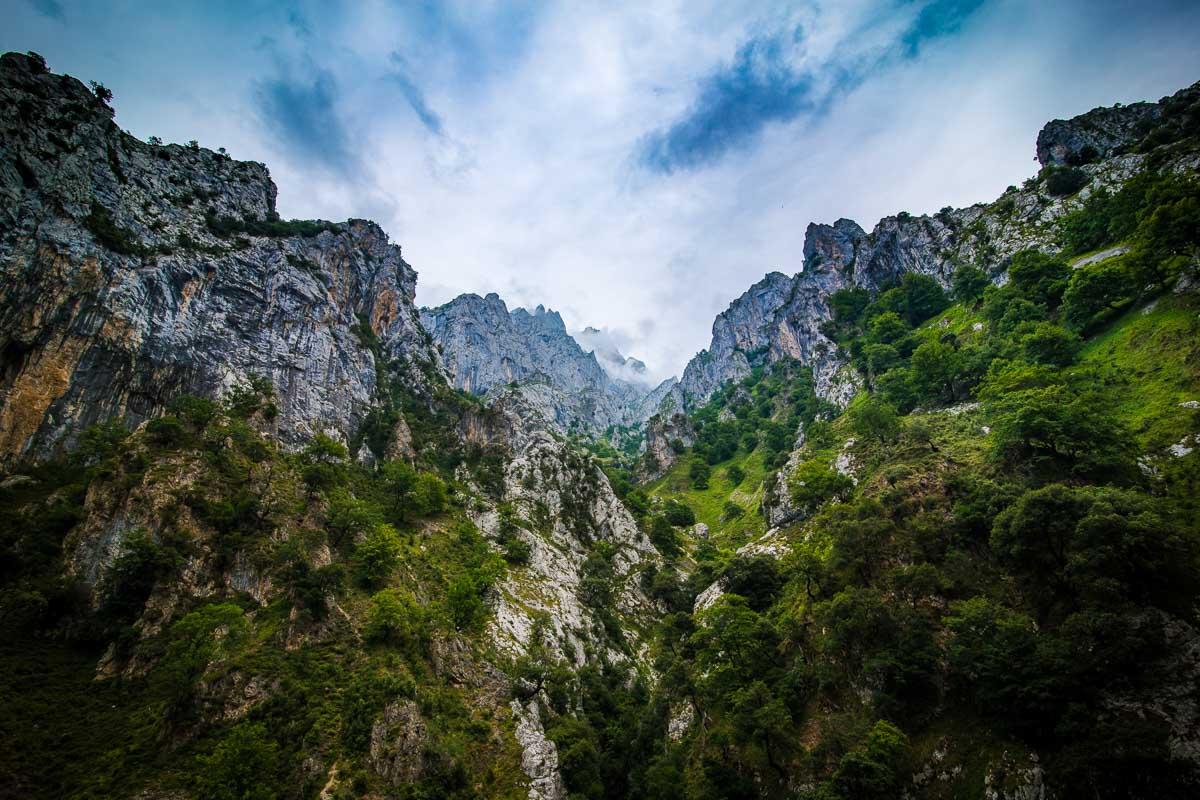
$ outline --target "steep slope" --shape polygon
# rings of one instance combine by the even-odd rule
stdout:
[[[813,368],[820,396],[843,405],[854,393],[853,381],[839,372],[843,359],[821,329],[832,317],[827,297],[841,288],[859,288],[874,292],[910,273],[930,275],[946,288],[957,265],[974,264],[999,281],[1014,252],[1031,248],[1053,253],[1062,249],[1060,219],[1094,193],[1117,186],[1148,165],[1150,152],[1133,152],[1140,141],[1169,143],[1185,135],[1189,112],[1200,92],[1200,83],[1159,102],[1094,110],[1071,120],[1050,122],[1038,136],[1037,154],[1045,169],[1020,188],[1012,187],[993,203],[958,209],[948,207],[931,216],[902,213],[881,219],[869,234],[852,220],[842,219],[831,225],[810,223],[805,236],[803,271],[790,278],[774,272],[753,286],[714,321],[712,344],[689,362],[671,402],[686,409],[700,406],[725,382],[746,377],[753,363],[770,363],[789,357]],[[1187,148],[1174,153],[1169,146],[1152,157],[1172,171],[1186,172],[1195,168],[1198,156]]]
[[[421,309],[421,320],[437,345],[458,389],[489,398],[509,391],[524,394],[523,403],[536,409],[542,419],[548,420],[561,430],[599,434],[613,426],[631,426],[645,419],[643,401],[649,393],[645,386],[611,377],[601,366],[594,353],[584,350],[567,331],[560,315],[539,305],[532,314],[521,307],[510,311],[495,293],[482,297],[467,293],[435,309]]]
[[[0,60],[0,107],[4,111],[0,160],[0,370],[0,458],[47,454],[73,442],[89,424],[115,417],[133,424],[157,415],[177,394],[220,395],[257,377],[271,381],[277,390],[274,430],[285,442],[297,443],[321,431],[349,440],[372,403],[379,380],[363,332],[375,338],[413,392],[426,391],[437,360],[421,329],[413,302],[416,274],[376,224],[358,220],[342,223],[279,221],[275,209],[276,189],[264,167],[192,146],[144,144],[118,129],[105,102],[74,78],[49,74],[35,58],[9,53]]]
[[[499,390],[487,406],[447,385],[448,371],[412,304],[416,275],[374,222],[283,222],[275,214],[275,188],[264,168],[195,147],[139,142],[115,127],[106,92],[48,72],[39,57],[8,54],[0,58],[0,94],[5,112],[0,147],[0,226],[3,479],[0,483],[0,624],[5,632],[2,739],[21,744],[0,757],[10,790],[25,796],[211,797],[226,792],[288,796],[415,793],[433,797],[565,797],[556,751],[537,710],[542,683],[526,681],[530,666],[604,670],[632,684],[644,680],[646,641],[660,610],[643,592],[640,575],[660,558],[594,461],[538,419],[559,398]],[[609,378],[565,335],[558,315],[504,311],[506,323],[576,363],[579,386],[610,386]],[[71,722],[77,706],[102,716],[112,741]],[[113,740],[121,741],[121,764],[104,767]]]

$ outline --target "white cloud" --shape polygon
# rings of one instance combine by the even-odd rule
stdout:
[[[0,39],[4,49],[39,50],[54,69],[105,82],[115,92],[118,121],[138,135],[228,147],[234,157],[266,161],[279,185],[280,212],[296,217],[376,217],[420,273],[418,302],[435,305],[461,292],[499,292],[510,307],[544,305],[559,309],[571,331],[590,325],[625,334],[620,349],[644,359],[655,375],[676,373],[708,340],[713,316],[769,270],[797,272],[807,222],[852,217],[868,229],[883,214],[986,201],[1034,172],[1033,141],[1042,123],[1112,102],[1156,98],[1200,78],[1200,50],[1193,45],[1200,13],[1191,3],[1042,3],[1031,0],[984,4],[961,31],[868,78],[819,117],[767,125],[751,148],[730,152],[705,168],[662,176],[637,168],[638,141],[690,108],[701,80],[732,59],[745,39],[785,24],[802,26],[805,40],[790,57],[820,61],[841,48],[871,46],[854,38],[885,34],[880,2],[822,2],[780,12],[777,5],[659,0],[624,7],[458,3],[441,6],[389,3],[301,4],[299,26],[288,9],[263,6],[222,19],[203,4],[139,9],[72,3],[63,24],[26,6],[14,9]],[[327,73],[339,92],[333,106],[363,174],[352,180],[329,175],[258,123],[255,86]],[[404,56],[407,95],[392,77],[396,51]],[[418,89],[427,122],[436,114],[438,135],[413,112]]]

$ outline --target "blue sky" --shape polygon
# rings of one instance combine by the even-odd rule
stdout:
[[[279,186],[279,208],[285,216],[378,219],[420,274],[418,301],[435,305],[463,292],[498,292],[511,306],[544,304],[559,310],[570,328],[601,327],[624,353],[644,359],[656,378],[675,373],[708,339],[713,316],[767,271],[797,272],[806,224],[848,216],[869,229],[881,215],[987,201],[1034,172],[1034,139],[1043,122],[1107,103],[1155,99],[1200,79],[1200,4],[1189,1],[855,0],[786,3],[649,0],[630,4],[567,2],[246,2],[168,3],[3,0],[2,49],[39,51],[55,70],[103,82],[114,91],[118,122],[136,135],[226,147],[234,157],[266,162]]]

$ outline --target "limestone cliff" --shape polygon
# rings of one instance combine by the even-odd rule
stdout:
[[[539,305],[532,313],[520,307],[510,311],[495,293],[484,296],[465,294],[437,308],[421,310],[421,320],[435,342],[449,370],[455,388],[490,398],[509,391],[525,395],[524,403],[538,409],[540,416],[561,430],[598,434],[611,426],[636,424],[650,415],[642,402],[650,392],[640,384],[613,378],[602,367],[594,353],[585,351],[567,331],[560,315]]]
[[[107,103],[74,78],[50,74],[39,60],[9,53],[0,59],[0,370],[0,459],[45,455],[70,442],[89,424],[115,417],[134,424],[160,413],[166,403],[183,392],[214,397],[256,376],[268,378],[277,389],[275,433],[287,443],[322,432],[349,439],[373,401],[377,377],[367,338],[374,338],[402,372],[405,383],[418,392],[438,367],[413,305],[416,275],[378,225],[360,220],[339,223],[279,221],[275,208],[276,189],[265,167],[194,146],[146,144],[120,130]]]

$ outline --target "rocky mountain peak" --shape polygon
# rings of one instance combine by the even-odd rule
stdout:
[[[563,430],[579,429],[597,434],[614,425],[631,425],[648,417],[643,402],[648,395],[647,389],[609,376],[594,353],[585,349],[568,332],[560,314],[539,304],[532,313],[521,307],[510,311],[495,293],[483,298],[468,293],[434,309],[421,309],[421,322],[438,346],[455,387],[487,398],[514,391],[524,396],[514,407],[536,410],[535,420],[547,420]]]
[[[362,334],[364,324],[408,385],[419,392],[438,367],[418,323],[413,300],[417,275],[378,226],[370,222],[282,221],[275,212],[276,189],[265,166],[195,146],[141,142],[118,128],[107,102],[74,78],[51,74],[38,59],[10,53],[0,59],[0,252],[0,458],[46,454],[71,441],[89,424],[115,417],[133,425],[161,413],[170,400],[183,393],[214,397],[258,377],[273,383],[277,412],[270,424],[283,442],[299,442],[320,431],[349,440],[374,401],[376,361]]]

